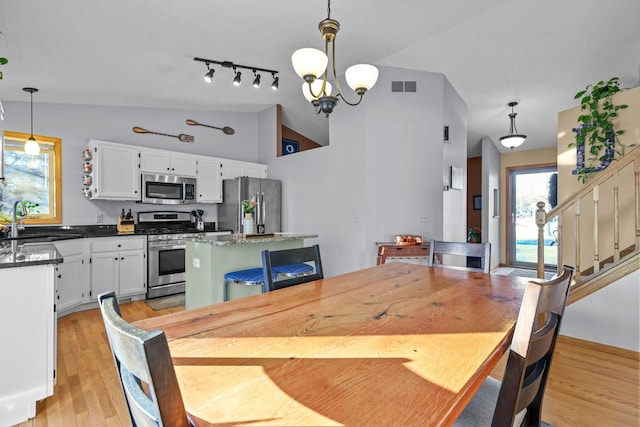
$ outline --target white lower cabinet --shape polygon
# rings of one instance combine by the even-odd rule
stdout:
[[[128,236],[126,237],[108,237],[91,239],[91,289],[90,296],[92,300],[96,300],[101,293],[114,291],[118,296],[127,296],[146,292],[146,236]]]
[[[63,257],[63,263],[56,265],[56,297],[57,311],[62,314],[67,310],[80,305],[85,302],[90,290],[90,278],[88,264],[85,260],[87,256],[85,248],[85,239],[70,239],[72,240],[59,241],[54,244]]]
[[[2,346],[0,353],[0,426],[10,426],[25,422],[36,415],[36,403],[53,394],[56,364],[56,319],[54,309],[55,270],[53,265],[35,265],[0,269],[0,326],[0,342]]]

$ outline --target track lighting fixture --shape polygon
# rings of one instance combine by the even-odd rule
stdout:
[[[272,75],[273,81],[271,85],[272,90],[278,90],[279,84],[279,78],[277,75],[278,71],[245,65],[234,64],[233,62],[227,61],[219,61],[195,57],[194,61],[204,62],[207,68],[207,72],[204,76],[204,80],[208,83],[211,83],[215,70],[211,66],[212,64],[216,64],[226,68],[232,69],[235,74],[233,80],[233,84],[238,87],[241,83],[241,72],[237,69],[244,69],[251,70],[254,75],[253,86],[259,88],[261,84],[261,75],[259,72],[269,73]]]
[[[213,79],[213,77],[215,70],[210,68],[209,65],[209,63],[206,63],[207,69],[208,67],[208,72],[204,75],[204,79],[207,83],[211,83]]]
[[[234,66],[234,72],[236,72],[236,74],[233,80],[233,84],[236,86],[240,86],[241,82],[241,72],[236,70]]]
[[[255,88],[259,88],[261,83],[261,78],[260,74],[257,74],[255,70],[253,70],[255,78],[252,84]]]

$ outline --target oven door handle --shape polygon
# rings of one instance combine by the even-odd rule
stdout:
[[[185,245],[177,244],[179,245],[167,245],[159,246],[153,247],[155,246],[149,246],[148,249],[150,251],[159,251],[163,250],[180,249],[185,249]]]

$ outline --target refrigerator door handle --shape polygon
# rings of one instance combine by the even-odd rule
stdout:
[[[260,202],[261,206],[261,210],[260,225],[264,226],[265,225],[266,209],[266,203],[264,197],[264,192],[261,193],[261,198]]]

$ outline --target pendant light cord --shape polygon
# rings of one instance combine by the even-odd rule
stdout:
[[[31,112],[31,136],[33,139],[33,92],[30,92],[30,100],[31,108],[30,106]]]

